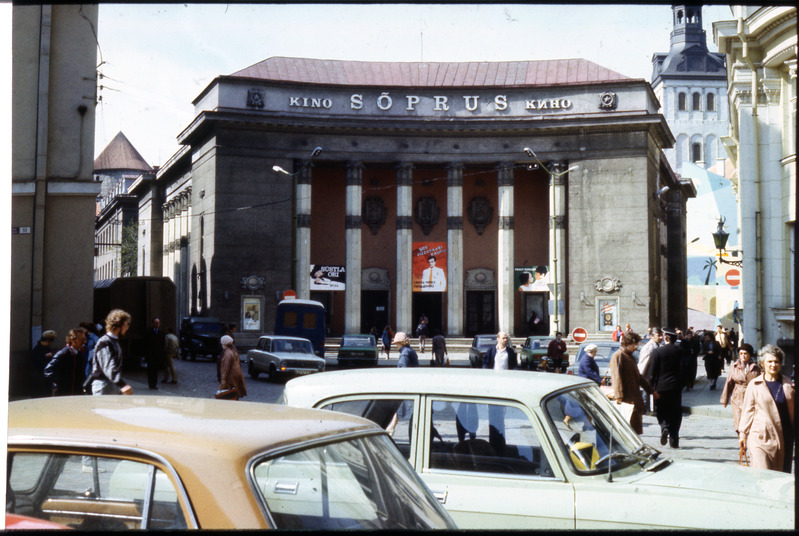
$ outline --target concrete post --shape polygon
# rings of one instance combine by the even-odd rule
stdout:
[[[413,330],[412,307],[412,177],[413,166],[411,163],[404,162],[398,165],[397,170],[397,229],[396,256],[397,260],[396,271],[396,331],[402,331],[408,333],[410,337]]]
[[[345,221],[346,233],[346,264],[345,279],[346,283],[345,298],[345,331],[349,333],[356,333],[361,331],[360,323],[362,255],[361,250],[362,171],[363,167],[363,162],[351,162],[347,164],[346,187],[346,217]]]
[[[463,336],[464,311],[463,270],[463,163],[453,163],[448,166],[447,191],[447,290],[446,296],[447,302],[447,336]]]
[[[513,290],[514,258],[514,169],[511,163],[501,163],[498,168],[498,205],[499,209],[498,226],[498,245],[497,286],[498,318],[499,330],[512,334],[514,330],[514,324],[513,307],[515,294]]]
[[[312,189],[311,185],[312,173],[312,165],[308,164],[298,175],[295,193],[296,203],[295,207],[296,215],[295,242],[296,246],[295,255],[295,277],[297,297],[301,299],[310,299],[310,279],[309,275],[310,269],[311,241],[311,203]]]

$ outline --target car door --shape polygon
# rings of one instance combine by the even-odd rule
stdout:
[[[512,401],[486,398],[434,396],[423,398],[421,427],[417,437],[416,469],[424,481],[462,529],[556,529],[575,528],[573,486],[566,481],[537,418],[523,405]]]

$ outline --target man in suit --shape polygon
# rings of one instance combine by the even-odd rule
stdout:
[[[512,370],[518,368],[518,362],[516,354],[509,342],[509,337],[507,333],[503,332],[499,332],[497,336],[497,345],[488,349],[483,359],[483,363],[482,368],[486,369],[505,370]]]
[[[443,269],[436,267],[436,259],[435,255],[430,255],[428,258],[429,267],[427,269],[423,270],[421,282],[421,291],[426,292],[444,292],[446,289],[446,278]]]
[[[651,356],[651,361],[648,378],[652,387],[661,395],[655,401],[656,414],[661,430],[660,444],[665,445],[668,438],[670,447],[679,449],[679,432],[682,418],[681,397],[683,383],[682,364],[684,360],[684,350],[677,344],[677,334],[672,330],[663,328],[664,344],[654,349]]]

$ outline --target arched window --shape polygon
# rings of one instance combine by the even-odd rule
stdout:
[[[691,144],[691,162],[696,163],[702,160],[701,153],[701,143],[696,142]]]
[[[701,100],[701,96],[699,92],[694,92],[692,96],[692,110],[700,110]]]
[[[706,103],[706,110],[709,111],[715,111],[715,96],[712,92],[707,94]]]
[[[686,109],[686,94],[682,92],[678,94],[678,110],[683,111],[687,110]]]

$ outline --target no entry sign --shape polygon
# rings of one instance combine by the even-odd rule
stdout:
[[[741,281],[741,272],[737,268],[729,269],[725,275],[725,280],[728,285],[735,287],[740,285]]]
[[[572,333],[572,337],[575,342],[580,342],[580,343],[584,342],[587,338],[587,331],[583,328],[579,327],[574,329]]]

